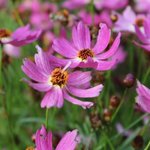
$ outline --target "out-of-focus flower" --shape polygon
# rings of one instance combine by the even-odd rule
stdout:
[[[19,47],[14,46],[10,44],[5,44],[3,47],[4,52],[8,55],[8,56],[17,58],[20,57],[20,52],[21,52]]]
[[[128,4],[128,0],[112,0],[114,1],[110,0],[95,0],[94,3],[95,1],[95,5],[97,9],[105,9],[103,8],[108,9],[115,10],[123,8]]]
[[[135,26],[136,34],[139,39],[141,42],[142,43],[139,43],[135,42],[136,45],[139,46],[144,49],[148,51],[150,51],[150,19],[148,16],[147,20],[146,18],[143,24],[144,30],[142,30],[137,26]]]
[[[94,47],[92,47],[91,42],[91,37],[89,28],[81,22],[79,22],[78,25],[73,27],[72,34],[73,43],[70,42],[63,38],[54,40],[53,47],[54,50],[63,56],[67,58],[68,58],[67,61],[71,61],[72,63],[70,67],[77,67],[85,68],[89,67],[94,68],[101,71],[108,70],[112,69],[112,68],[116,62],[116,59],[111,59],[116,52],[117,52],[119,44],[120,44],[120,38],[121,34],[119,33],[109,50],[105,51],[108,45],[110,40],[111,32],[108,28],[106,24],[102,24],[100,25],[100,29],[98,34],[97,41]]]
[[[110,18],[110,15],[108,11],[103,11],[99,14],[96,14],[95,12],[94,17],[94,25],[100,25],[98,24],[103,23],[107,24],[107,26],[111,27],[112,26],[112,22]],[[91,13],[87,12],[83,10],[84,11],[80,11],[78,15],[84,23],[88,25],[92,25],[93,23],[93,22],[92,18]]]
[[[41,150],[53,150],[52,136],[52,132],[47,132],[45,127],[43,126],[42,125],[41,129],[37,130],[35,137],[35,146],[36,146],[35,148],[31,147],[30,147],[25,150],[32,150],[30,149]],[[72,130],[74,131],[70,131],[65,134],[60,141],[56,147],[55,150],[75,150],[75,149],[77,145],[80,141],[80,139],[78,135],[77,130]]]
[[[113,0],[113,3],[112,0],[94,0],[94,4],[97,9],[107,9],[111,10],[109,9],[113,10],[120,9],[124,7],[128,4],[128,0]],[[90,3],[92,1],[90,0],[81,0],[83,1],[79,0],[67,0],[63,3],[63,7],[67,7],[65,8],[72,9],[81,8],[86,5]]]
[[[143,23],[145,19],[145,15],[140,14],[136,15],[135,13],[129,5],[124,11],[123,14],[114,13],[114,15],[116,15],[118,17],[117,20],[114,25],[114,31],[118,32],[122,31],[133,32],[134,34],[135,30],[135,25],[140,26],[138,27],[142,27],[143,25]]]
[[[136,99],[136,103],[137,103],[139,108],[144,112],[150,113],[150,89],[149,89],[138,81],[137,82],[137,86],[136,91],[138,95],[137,95]]]
[[[0,0],[0,9],[5,8],[8,2],[7,0]]]
[[[41,3],[39,2],[41,1],[35,0],[25,0],[19,7],[19,12],[22,14],[23,14],[27,12],[28,10],[30,13],[30,22],[34,27],[35,28],[43,30],[48,30],[53,27],[53,24],[50,18],[50,14],[56,11],[57,10],[57,6],[55,4],[47,2]],[[22,15],[20,15],[22,16],[24,15]]]
[[[125,128],[121,125],[123,124],[117,123],[116,126],[116,128],[119,134],[121,134],[126,137],[130,136],[132,133],[132,131],[128,130],[128,131],[124,129]]]
[[[15,30],[12,34],[10,33],[6,30],[0,30],[0,42],[3,44],[10,44],[17,47],[23,46],[31,43],[37,40],[39,37],[41,33],[41,30],[35,30],[33,31],[31,30],[29,25],[27,25],[23,27],[19,27],[16,31]]]
[[[136,3],[135,9],[139,12],[150,12],[150,0],[137,0],[135,1]]]
[[[54,107],[58,107],[58,108],[62,107],[64,103],[64,99],[76,105],[80,105],[84,108],[89,108],[94,105],[93,104],[92,102],[87,102],[81,101],[71,96],[72,95],[82,98],[88,98],[97,97],[102,90],[103,89],[103,85],[98,85],[92,88],[90,88],[91,72],[87,72],[77,71],[70,73],[66,70],[69,66],[70,62],[63,68],[61,68],[61,65],[55,62],[59,62],[58,58],[54,58],[54,56],[49,56],[45,53],[38,47],[37,46],[38,52],[39,53],[35,55],[35,63],[27,59],[25,59],[22,68],[25,74],[33,80],[33,82],[26,80],[25,81],[32,87],[37,90],[43,92],[47,92],[42,100],[41,105],[42,108],[47,107],[47,108]]]

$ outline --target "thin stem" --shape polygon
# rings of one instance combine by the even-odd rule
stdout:
[[[122,97],[120,104],[114,113],[112,117],[112,121],[111,119],[112,123],[113,121],[117,115],[124,101],[125,96],[127,92],[127,89],[125,89],[125,90]]]
[[[2,91],[2,45],[0,43],[0,91]]]
[[[108,143],[111,150],[115,150],[115,149],[109,138],[105,132],[103,132],[103,134],[107,142]]]
[[[17,10],[14,10],[14,14],[16,18],[17,23],[21,26],[24,26],[24,24]]]
[[[94,0],[91,0],[91,6],[90,7],[92,19],[92,25],[94,25]]]
[[[45,124],[47,130],[48,128],[48,118],[49,112],[49,108],[46,108],[46,119]]]
[[[147,79],[149,74],[150,74],[150,67],[149,67],[143,80],[143,83],[145,83]]]
[[[144,150],[148,150],[150,146],[150,139],[147,145]]]

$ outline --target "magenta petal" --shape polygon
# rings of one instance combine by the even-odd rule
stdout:
[[[90,71],[86,72],[78,71],[76,71],[69,74],[68,82],[68,85],[70,85],[78,87],[79,86],[87,83],[90,82],[91,78],[92,80],[91,72]]]
[[[102,71],[104,71],[112,69],[116,63],[117,60],[113,60],[109,61],[100,61],[99,60],[98,65],[96,69]]]
[[[72,37],[74,44],[78,50],[87,49],[85,48],[90,48],[91,44],[91,38],[89,28],[81,22],[79,22],[77,26],[77,29],[74,27],[72,31]]]
[[[78,133],[77,135],[77,130],[72,130],[74,131],[70,131],[66,133],[58,144],[56,148],[56,150],[75,150],[76,146],[79,142]]]
[[[24,79],[23,81],[27,82],[32,88],[38,91],[43,92],[49,91],[52,87],[52,86],[47,83],[34,83],[28,80]]]
[[[149,19],[146,19],[144,22],[144,30],[147,37],[150,38],[150,23]]]
[[[110,39],[111,33],[110,29],[108,29],[107,25],[102,23],[100,26],[100,27],[98,35],[96,44],[93,49],[95,54],[101,53],[106,48],[108,44]]]
[[[70,44],[72,43],[70,43],[66,40],[63,38],[62,39],[54,40],[53,45],[54,46],[52,46],[55,51],[64,56],[68,58],[72,58],[77,57],[77,50]]]
[[[72,95],[83,98],[90,98],[99,96],[99,95],[103,88],[103,85],[102,84],[88,89],[80,89],[72,86],[68,86],[68,88],[67,88]]]
[[[72,97],[64,90],[63,92],[64,94],[64,98],[68,101],[76,105],[78,105],[84,108],[84,109],[92,107],[94,104],[91,102],[87,102],[81,101],[77,99]]]
[[[101,54],[97,56],[96,57],[96,58],[101,59],[106,59],[111,57],[115,54],[118,49],[120,43],[120,39],[121,33],[119,33],[114,42],[113,43],[113,44],[110,49],[102,54]]]
[[[62,91],[59,87],[55,87],[57,88],[53,88],[48,92],[46,94],[42,100],[41,105],[42,108],[47,107],[48,108],[52,107],[56,107],[61,108],[63,105],[64,101]]]
[[[36,65],[48,75],[49,75],[52,70],[50,63],[50,61],[48,57],[47,53],[43,52],[41,48],[38,46],[36,46],[37,50],[38,50],[38,54],[35,54],[35,61]]]
[[[39,82],[46,82],[48,78],[47,76],[41,73],[41,72],[34,63],[29,60],[25,59],[23,63],[22,69],[25,74],[33,80]]]

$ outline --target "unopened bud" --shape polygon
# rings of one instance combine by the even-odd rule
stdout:
[[[123,81],[123,82],[126,87],[130,88],[134,85],[135,81],[135,77],[130,73],[128,74],[127,74]]]
[[[103,116],[104,120],[107,122],[109,122],[111,120],[112,114],[110,110],[108,109],[104,109]]]
[[[142,137],[143,136],[137,135],[134,139],[132,143],[132,146],[136,149],[142,149],[144,141]]]
[[[118,107],[120,103],[120,98],[119,97],[114,95],[114,96],[111,97],[110,100],[109,108],[112,109],[114,109]]]
[[[90,115],[90,119],[92,127],[95,129],[99,128],[102,124],[101,120],[98,114],[97,113],[93,113]]]

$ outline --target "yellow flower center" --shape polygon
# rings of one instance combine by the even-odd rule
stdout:
[[[89,57],[94,57],[94,54],[92,50],[88,49],[84,49],[80,51],[79,50],[78,56],[80,59],[85,60]]]
[[[56,85],[62,88],[63,87],[66,85],[68,78],[68,72],[63,70],[64,69],[59,68],[55,68],[52,72],[50,82],[54,85]]]

